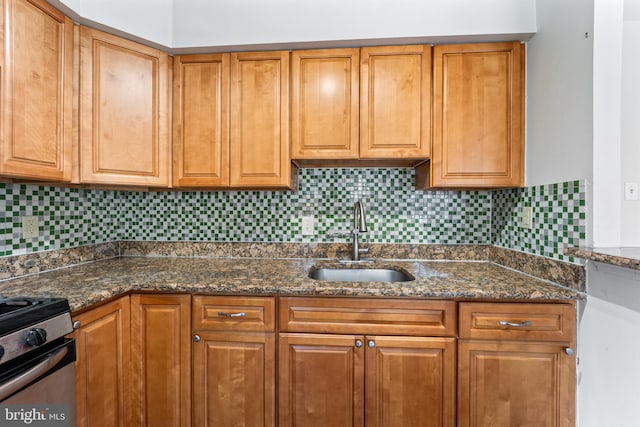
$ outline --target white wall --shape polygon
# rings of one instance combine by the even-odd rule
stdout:
[[[261,45],[280,47],[293,46],[297,43],[328,46],[366,44],[366,40],[393,39],[402,42],[437,40],[438,38],[460,36],[465,40],[478,40],[527,39],[535,30],[535,0],[420,0],[215,0],[47,0],[53,5],[65,7],[75,13],[75,19],[83,23],[98,23],[150,42],[183,51],[196,51],[190,48],[205,47],[207,51],[224,50],[244,50]]]
[[[625,4],[625,10],[623,28],[622,57],[621,123],[621,177],[622,185],[626,182],[633,182],[640,183],[640,78],[640,31],[640,13],[632,13],[632,9],[628,7],[629,0]],[[621,246],[640,246],[640,201],[628,201],[622,200],[621,217]],[[635,0],[636,4],[640,5],[640,0]]]
[[[624,0],[595,0],[594,27],[595,38],[594,43],[594,109],[593,113],[594,131],[593,150],[594,154],[593,171],[593,244],[597,246],[619,246],[621,239],[621,203],[622,199],[621,182],[620,115],[621,110],[622,38]]]
[[[46,0],[50,3],[67,13],[77,21],[107,31],[136,40],[139,40],[158,47],[172,47],[173,31],[173,0]]]
[[[593,57],[593,2],[584,0],[537,0],[536,12],[538,32],[527,44],[527,83],[526,186],[561,182],[579,179],[592,180],[593,138],[593,75],[592,71]]]
[[[579,396],[578,402],[580,427],[637,427],[640,423],[640,328],[640,271],[631,270],[598,263],[590,262],[587,271],[589,286],[589,294],[580,323],[578,352],[579,360],[578,382]]]
[[[294,42],[312,42],[393,38],[410,38],[470,35],[535,33],[535,0],[447,0],[303,0],[219,0],[215,2],[204,0],[174,0],[174,48],[201,46],[238,46],[258,44],[274,44]]]

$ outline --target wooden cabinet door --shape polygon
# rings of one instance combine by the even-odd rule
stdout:
[[[326,49],[324,50],[313,50],[293,51],[292,56],[292,159],[357,159],[359,155],[358,147],[359,83],[359,49]]]
[[[130,335],[129,331],[130,319],[129,297],[123,297],[117,300],[103,305],[74,317],[74,321],[80,322],[80,327],[73,334],[76,340],[77,357],[76,366],[76,422],[78,427],[100,427],[127,426],[126,415],[128,387],[130,383]]]
[[[289,52],[283,51],[273,52],[231,53],[231,131],[230,154],[230,186],[237,188],[292,188],[289,125],[289,97],[290,65]]]
[[[174,63],[173,119],[174,123],[173,154],[173,186],[178,187],[229,187],[229,75],[230,71],[229,54],[212,54],[210,55],[193,55],[175,56]]]
[[[426,159],[430,156],[431,112],[431,47],[427,45],[407,46],[366,47],[361,49],[360,132],[360,158],[367,159],[407,158]]]
[[[2,8],[0,22],[0,67],[2,74],[2,102],[0,150],[0,174],[13,177],[62,181],[70,181],[72,168],[72,145],[73,23],[70,19],[43,0],[5,0],[0,3]]]
[[[366,426],[371,427],[410,426],[455,427],[456,408],[455,404],[456,338],[392,337],[366,336]]]
[[[140,426],[190,426],[191,404],[190,398],[191,388],[191,367],[190,295],[170,295],[136,294],[131,296],[131,350],[133,367],[131,377],[127,379],[132,383],[132,400],[131,425]]]
[[[501,43],[435,46],[434,51],[434,134],[432,159],[429,166],[432,187],[518,187],[523,185],[524,175],[524,46],[519,42]]]
[[[204,426],[275,426],[275,333],[248,333],[196,331],[199,341],[193,343],[193,425],[197,427]]]
[[[161,51],[86,27],[81,27],[80,142],[80,180],[84,183],[94,183],[167,187],[169,183],[170,157],[169,130],[169,56]]]
[[[279,337],[279,371],[278,375],[279,393],[279,426],[315,427],[338,426],[364,426],[364,348],[355,346],[358,341],[361,346],[365,337],[354,335],[334,335],[281,333]]]
[[[458,415],[458,427],[518,426],[564,427],[575,426],[575,356],[566,354],[561,343],[479,341],[461,340],[459,344]]]

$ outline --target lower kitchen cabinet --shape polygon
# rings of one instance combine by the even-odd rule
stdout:
[[[456,342],[455,338],[404,337],[375,336],[367,337],[365,383],[366,387],[365,416],[366,426],[373,427],[396,426],[455,426],[455,417],[456,409],[455,400]]]
[[[127,380],[131,385],[132,390],[131,403],[131,426],[191,426],[191,296],[183,294],[133,294],[131,298],[131,347],[132,371]]]
[[[101,427],[128,426],[126,419],[128,377],[130,372],[130,308],[129,297],[126,296],[75,316],[74,321],[76,329],[73,334],[76,341],[77,358],[76,365],[76,422],[78,427]]]
[[[381,298],[324,298],[284,297],[279,299],[279,329],[278,374],[279,426],[455,426],[456,322],[456,303],[451,301]]]
[[[193,426],[275,426],[275,338],[273,333],[197,332],[193,350]]]
[[[73,317],[81,323],[74,333],[77,343],[77,426],[280,426],[454,427],[524,426],[575,427],[575,303],[462,302],[413,298],[260,297],[169,294],[133,294],[107,303]]]
[[[212,296],[194,295],[193,300],[193,427],[256,426],[275,427],[276,411],[275,374],[276,368],[275,322],[275,297]]]
[[[455,338],[400,337],[384,336],[301,334],[281,333],[279,340],[279,421],[281,426],[455,426]]]
[[[350,335],[290,334],[279,335],[279,423],[280,427],[291,426],[319,427],[330,426],[364,426],[364,361],[363,336]]]
[[[575,382],[576,362],[574,353],[575,339],[575,307],[570,304],[486,303],[460,303],[460,324],[458,388],[458,427],[520,426],[563,427],[575,427]]]

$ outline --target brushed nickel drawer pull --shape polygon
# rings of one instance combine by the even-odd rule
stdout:
[[[500,321],[499,322],[500,326],[519,327],[531,326],[532,322],[528,320],[521,322],[511,322],[502,320]]]
[[[218,316],[222,317],[233,318],[242,317],[246,317],[246,313],[245,312],[233,313],[218,312]]]

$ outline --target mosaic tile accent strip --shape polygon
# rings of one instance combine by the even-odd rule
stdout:
[[[444,191],[424,192],[414,190],[414,169],[341,169],[303,169],[299,171],[299,192],[275,192],[271,191],[123,193],[124,240],[144,241],[149,240],[182,241],[259,242],[347,242],[345,237],[352,228],[354,203],[361,199],[365,205],[369,232],[362,236],[365,243],[487,244],[490,240],[491,199],[488,192],[464,191]],[[314,216],[314,236],[301,236],[302,216]]]
[[[112,191],[91,190],[17,184],[8,184],[0,183],[0,256],[14,255],[109,242],[119,240],[121,223],[119,213],[120,205],[117,193]],[[22,235],[22,216],[38,216],[39,232],[38,237],[25,239]]]
[[[574,257],[563,255],[564,246],[582,246],[586,244],[587,221],[586,216],[586,185],[584,179],[568,182],[530,187],[522,189],[500,190],[492,192],[492,244],[502,247],[574,263],[578,261]],[[532,206],[533,214],[532,229],[521,228],[523,207]]]

